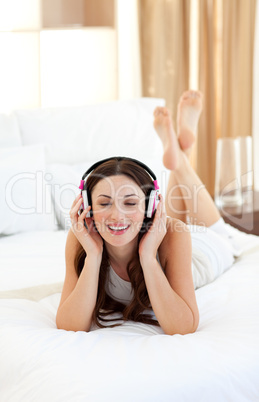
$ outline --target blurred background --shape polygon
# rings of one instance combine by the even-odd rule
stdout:
[[[182,92],[188,88],[201,90],[204,95],[204,108],[199,126],[198,139],[192,163],[212,195],[214,190],[216,151],[217,138],[249,136],[253,137],[254,167],[255,171],[254,186],[259,191],[259,8],[257,0],[0,0],[0,113],[9,113],[14,110],[43,107],[77,106],[122,99],[145,97],[164,98],[176,124],[177,102]]]

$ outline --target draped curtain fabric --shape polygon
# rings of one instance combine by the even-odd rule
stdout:
[[[222,131],[221,136],[246,136],[252,134],[252,102],[253,80],[253,63],[254,41],[256,5],[256,0],[229,0],[223,2],[223,54],[222,77],[222,89],[224,96],[222,96]]]
[[[161,0],[139,0],[139,7],[140,34],[141,50],[142,72],[142,91],[143,96],[152,97],[160,97],[166,99],[166,103],[172,114],[174,121],[176,117],[177,102],[182,92],[188,88],[189,80],[189,22],[190,0],[173,0],[169,1]]]
[[[254,189],[259,192],[259,157],[258,159],[259,151],[259,73],[258,75],[259,69],[259,2],[257,1],[256,7],[255,27],[254,50],[253,85],[253,125],[252,123],[253,129],[253,147],[254,175]]]
[[[219,10],[216,5],[222,0],[200,0],[199,5],[199,87],[204,96],[203,109],[200,121],[199,128],[197,145],[196,168],[197,172],[210,194],[213,194],[214,190],[215,165],[216,155],[216,145],[217,137],[220,136],[221,124],[221,85],[220,85],[222,73],[221,62],[222,39],[220,36],[220,27],[217,21]]]
[[[218,138],[228,136],[244,136],[252,134],[252,84],[254,33],[255,21],[256,0],[199,0],[197,3],[199,19],[199,56],[198,60],[199,80],[199,87],[204,95],[204,108],[200,120],[195,164],[197,172],[212,196],[214,191],[216,144]],[[140,0],[139,4],[142,72],[143,96],[158,97],[164,97],[175,121],[177,101],[182,92],[189,87],[190,69],[189,51],[190,35],[190,0]]]
[[[199,48],[199,86],[204,95],[204,110],[200,120],[197,154],[197,172],[209,191],[213,196],[214,190],[215,164],[216,154],[216,143],[218,138],[227,137],[248,136],[252,134],[252,104],[253,98],[252,94],[254,35],[256,0],[199,0],[199,13],[200,17],[199,32],[200,39]]]

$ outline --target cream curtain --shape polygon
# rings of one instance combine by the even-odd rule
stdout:
[[[219,107],[221,95],[219,85],[219,77],[221,73],[218,58],[220,51],[219,47],[216,46],[217,40],[216,7],[216,2],[208,0],[200,0],[199,19],[200,23],[199,30],[199,86],[204,96],[203,109],[199,126],[196,163],[196,169],[198,174],[208,190],[212,195],[214,187],[215,165],[215,154],[217,135],[221,123],[219,115],[220,113]]]
[[[160,0],[139,0],[139,7],[140,32],[141,42],[142,82],[143,96],[152,97],[161,97],[166,99],[167,107],[171,110],[174,121],[175,119],[178,100],[182,92],[188,88],[189,80],[189,22],[190,0],[174,0],[170,1]]]
[[[230,0],[222,2],[223,7],[222,11],[223,17],[223,31],[222,88],[222,131],[221,136],[246,136],[252,134],[252,101],[253,79],[253,62],[254,42],[255,20],[256,0]]]
[[[259,191],[259,157],[258,159],[259,151],[259,72],[259,14],[259,2],[257,1],[256,17],[255,30],[254,56],[253,80],[253,142],[254,150],[253,148],[254,164],[254,187],[256,191]]]
[[[252,134],[252,90],[253,68],[253,52],[256,0],[200,0],[200,44],[199,73],[200,88],[205,95],[204,110],[201,118],[198,144],[197,165],[197,171],[209,191],[213,196],[214,188],[216,146],[217,138],[226,137],[248,136]]]
[[[199,87],[204,95],[204,107],[199,126],[196,160],[195,166],[199,175],[209,191],[213,196],[214,188],[216,145],[217,138],[225,136],[241,136],[252,135],[252,84],[253,50],[256,0],[199,0],[197,3],[199,19],[199,57],[198,61],[199,77]],[[157,96],[165,98],[168,106],[172,112],[175,119],[177,101],[182,91],[188,88],[190,75],[189,45],[190,21],[190,0],[140,0],[140,23],[142,58],[142,70],[143,96]]]

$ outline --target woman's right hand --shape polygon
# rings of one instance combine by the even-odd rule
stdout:
[[[102,255],[103,249],[103,240],[94,226],[94,222],[92,218],[86,218],[87,213],[91,210],[91,206],[88,206],[79,216],[78,213],[81,205],[83,201],[82,195],[80,193],[74,201],[71,207],[70,213],[71,225],[71,229],[86,252],[87,256],[94,255],[95,257]],[[84,222],[86,222],[87,228],[85,227]]]

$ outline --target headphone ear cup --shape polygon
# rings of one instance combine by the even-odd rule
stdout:
[[[151,218],[153,214],[153,209],[155,200],[156,192],[155,190],[151,190],[149,197],[148,206],[147,208],[146,215],[147,218]]]
[[[89,191],[87,190],[89,189],[86,189],[88,204],[89,205],[92,207],[92,202],[91,195]],[[91,208],[88,214],[87,213],[87,217],[91,217],[91,218],[93,217],[93,213],[92,208]]]
[[[87,191],[85,190],[83,190],[82,193],[84,207],[84,211],[89,205],[87,193]],[[87,213],[86,218],[92,217],[91,216],[90,212]]]
[[[157,208],[157,206],[159,202],[159,190],[151,190],[149,197],[148,205],[146,215],[147,218],[151,218],[154,214]]]

